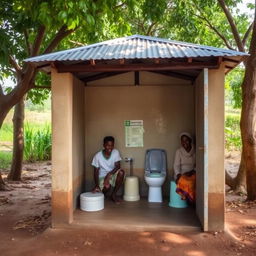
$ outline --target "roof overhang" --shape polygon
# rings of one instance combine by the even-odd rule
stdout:
[[[58,52],[30,58],[24,61],[33,65],[39,70],[50,73],[52,67],[60,73],[70,72],[80,79],[86,82],[96,80],[102,78],[127,72],[147,71],[160,73],[165,75],[172,76],[193,81],[197,77],[201,70],[205,68],[212,69],[218,69],[222,62],[224,65],[226,74],[246,59],[249,54],[224,49],[168,40],[158,38],[135,35],[133,36],[116,39],[86,46]]]

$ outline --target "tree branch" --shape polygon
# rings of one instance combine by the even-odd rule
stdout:
[[[0,85],[0,96],[3,96],[4,95],[2,85]]]
[[[149,36],[152,31],[153,27],[157,24],[157,22],[153,22],[149,27],[146,33],[146,35],[148,35]]]
[[[53,39],[43,53],[44,54],[52,52],[56,46],[57,46],[59,42],[70,34],[75,31],[75,29],[69,30],[68,31],[66,25],[65,25],[63,26],[62,26]]]
[[[38,30],[37,36],[33,45],[33,48],[31,56],[35,56],[39,54],[40,47],[43,40],[46,28],[44,25],[41,25]]]
[[[211,23],[205,16],[199,7],[195,4],[196,7],[199,12],[200,12],[201,16],[200,16],[196,14],[193,14],[197,17],[202,20],[206,22],[206,25],[216,33],[223,41],[227,48],[232,49],[230,50],[235,50],[231,45],[223,34],[215,27],[211,24]]]
[[[250,26],[248,28],[242,40],[243,45],[245,46],[247,40],[250,34],[250,33],[252,30],[254,23],[253,21]]]
[[[254,14],[254,18],[252,32],[253,30],[252,35],[252,37],[250,42],[249,53],[255,57],[256,51],[256,10],[255,8]]]
[[[13,73],[13,75],[16,75],[17,74],[16,70],[12,69],[11,67],[7,67],[7,70]]]
[[[34,68],[31,64],[27,65],[24,71],[24,75],[21,77],[16,80],[18,80],[17,84],[13,90],[11,92],[4,96],[5,97],[4,104],[6,109],[8,110],[19,102],[24,95],[30,89],[35,77],[35,72],[36,74],[35,66]]]
[[[9,57],[9,61],[12,67],[16,70],[17,74],[21,75],[22,69],[19,65],[15,60],[13,56],[10,55]]]
[[[85,44],[72,40],[67,40],[70,42],[74,44],[74,45],[81,46],[85,46]]]
[[[229,10],[226,5],[225,0],[218,0],[219,4],[224,12],[229,23],[231,28],[231,30],[235,39],[237,46],[239,50],[240,51],[245,52],[244,46],[241,39],[237,29],[237,27]]]
[[[218,29],[210,24],[207,24],[207,26],[215,32],[223,41],[227,48],[229,48],[231,50],[237,50],[231,46],[231,45],[225,37],[225,36],[218,31]]]
[[[29,39],[28,31],[26,30],[24,30],[24,35],[27,48],[28,56],[31,56],[32,51],[32,47],[30,43],[29,42],[28,37]]]

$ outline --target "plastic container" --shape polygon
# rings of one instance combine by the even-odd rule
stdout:
[[[179,208],[184,208],[188,207],[188,205],[186,201],[187,200],[182,200],[180,195],[176,193],[176,183],[173,181],[171,181],[170,184],[170,200],[169,205],[170,207]]]
[[[80,209],[84,211],[90,211],[88,212],[98,211],[104,209],[104,197],[103,193],[99,192],[95,193],[89,192],[84,193],[80,194]]]
[[[136,201],[140,200],[139,189],[139,182],[138,177],[134,176],[129,176],[125,178],[124,193],[124,197],[122,198],[126,201]]]

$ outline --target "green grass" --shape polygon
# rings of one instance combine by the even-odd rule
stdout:
[[[25,145],[24,152],[24,160],[33,161],[42,160],[46,160],[50,159],[51,155],[51,112],[48,110],[43,112],[33,111],[26,109],[25,114],[24,136],[25,140],[24,141]],[[11,160],[11,154],[8,152],[2,151],[7,149],[11,151],[12,150],[13,132],[13,125],[12,121],[13,113],[12,109],[7,116],[0,130],[0,148],[1,152],[0,159],[0,167],[6,168],[8,162],[7,159]]]
[[[13,127],[12,123],[5,123],[2,126],[1,130],[0,128],[0,141],[4,141],[5,142],[7,141],[12,142],[13,138]]]
[[[46,125],[38,127],[32,126],[29,123],[25,124],[24,135],[24,158],[28,161],[32,162],[37,161],[47,160],[51,159],[51,149],[52,145],[51,140],[51,129],[49,124],[44,124]]]
[[[231,113],[233,114],[226,114],[225,123],[225,146],[227,150],[241,150],[242,145],[241,141],[240,128],[240,115],[235,114]]]
[[[25,114],[25,119],[24,123],[29,123],[31,128],[35,129],[39,129],[46,124],[50,124],[51,120],[51,112],[48,110],[43,112],[33,111],[26,109]],[[13,125],[12,120],[13,114],[13,110],[11,110],[6,117],[1,129],[0,130],[0,143],[3,142],[12,142],[13,138]]]
[[[11,165],[12,156],[12,152],[6,151],[0,151],[0,168],[7,169],[9,169]]]

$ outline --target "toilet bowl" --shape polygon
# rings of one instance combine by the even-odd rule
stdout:
[[[144,177],[145,181],[149,187],[148,196],[148,202],[156,202],[160,203],[163,202],[162,195],[162,186],[165,180],[166,176],[166,154],[165,150],[161,149],[150,149],[146,151],[145,164],[145,173]]]

